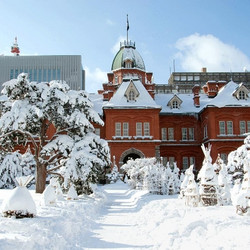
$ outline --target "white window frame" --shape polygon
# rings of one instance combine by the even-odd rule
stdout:
[[[227,124],[227,135],[233,135],[233,121],[228,121],[226,122]]]
[[[121,136],[121,122],[116,122],[115,125],[115,136]]]
[[[173,100],[172,105],[172,109],[178,109],[179,108],[179,104],[177,100]]]
[[[168,140],[171,140],[169,141],[174,140],[174,128],[170,127],[169,129],[168,127]]]
[[[189,138],[188,139],[193,141],[194,139],[194,128],[192,127],[193,128],[188,128],[188,134]]]
[[[238,94],[239,100],[243,100],[246,99],[245,96],[245,92],[242,90],[240,90]]]
[[[250,133],[250,121],[247,121],[247,133]]]
[[[219,121],[219,131],[220,135],[225,135],[226,134],[226,130],[225,121]]]
[[[183,141],[187,141],[188,139],[188,132],[187,128],[182,128],[182,139]]]
[[[137,122],[136,125],[136,136],[142,136],[142,122]]]
[[[123,122],[123,136],[126,136],[124,137],[129,136],[129,123],[127,122]]]
[[[167,140],[167,128],[161,128],[161,136],[162,140]]]
[[[244,121],[239,121],[240,135],[241,133],[241,135],[246,133],[246,122]]]
[[[134,90],[130,90],[129,92],[129,96],[128,97],[129,101],[135,101],[135,94]]]
[[[148,122],[144,122],[143,126],[144,130],[144,136],[150,136],[150,123]]]
[[[182,169],[185,170],[189,168],[189,158],[185,156],[183,157],[182,158]]]

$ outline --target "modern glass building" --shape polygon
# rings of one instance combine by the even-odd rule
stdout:
[[[0,87],[2,90],[2,85],[3,83],[12,79],[17,78],[18,74],[24,72],[29,74],[30,81],[43,82],[48,82],[52,80],[64,80],[72,88],[70,89],[79,90],[85,89],[85,77],[83,67],[82,69],[81,56],[79,55],[45,55],[43,56],[0,56]]]

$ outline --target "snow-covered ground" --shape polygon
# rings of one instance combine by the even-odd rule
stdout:
[[[144,191],[130,190],[126,184],[120,182],[103,186],[99,188],[105,191],[105,195],[85,196],[75,201],[58,201],[56,206],[43,206],[40,202],[42,196],[31,191],[37,207],[37,217],[32,219],[13,219],[0,217],[0,249],[80,249],[204,249],[249,249],[250,243],[250,217],[236,215],[234,206],[214,207],[186,207],[183,200],[179,200],[176,196],[168,196],[152,195]],[[0,203],[10,194],[10,190],[0,190]]]

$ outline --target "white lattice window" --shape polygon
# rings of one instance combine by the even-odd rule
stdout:
[[[115,136],[121,136],[121,123],[120,122],[116,122],[115,125]]]
[[[174,140],[174,128],[168,128],[168,140]]]
[[[220,135],[225,135],[226,130],[225,129],[225,122],[223,121],[219,121],[219,129]]]
[[[149,122],[144,122],[144,136],[150,136],[150,126]]]
[[[136,136],[142,136],[142,123],[141,122],[137,122],[136,125]]]
[[[162,140],[167,140],[167,128],[161,128],[161,136]]]
[[[129,136],[129,123],[128,122],[124,122],[123,125],[123,136]]]
[[[246,133],[246,122],[245,121],[241,121],[239,122],[240,128],[240,134],[242,134]]]
[[[232,135],[233,133],[233,122],[231,121],[227,121],[227,133],[228,135]]]

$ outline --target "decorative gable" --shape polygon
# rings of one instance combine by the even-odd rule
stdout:
[[[136,100],[139,95],[139,92],[136,87],[132,79],[131,79],[129,84],[125,92],[125,94],[124,94],[127,99],[128,103],[129,102],[137,101]]]
[[[182,101],[177,95],[174,95],[170,100],[167,105],[168,106],[172,109],[179,109],[181,105]]]
[[[248,99],[249,90],[241,83],[234,92],[233,95],[235,97],[239,100],[244,100]]]

